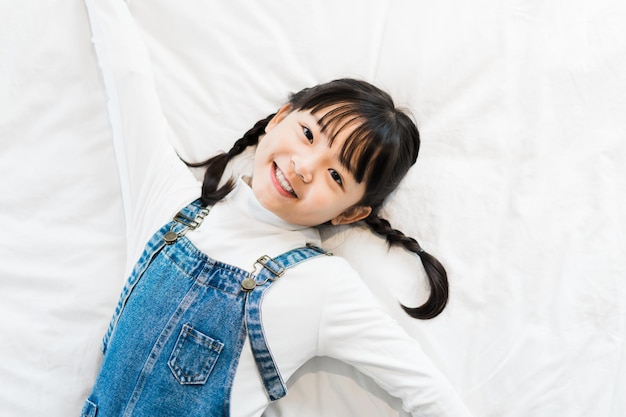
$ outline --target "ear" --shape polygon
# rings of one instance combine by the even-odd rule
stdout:
[[[286,116],[290,114],[292,110],[292,108],[291,104],[287,103],[287,104],[283,105],[279,110],[269,122],[265,128],[265,132],[267,133],[283,120]]]
[[[368,206],[352,206],[342,213],[334,218],[330,220],[333,225],[341,225],[353,223],[363,219],[369,216],[372,212],[372,208]]]

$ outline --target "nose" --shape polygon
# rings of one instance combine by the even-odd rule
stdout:
[[[315,159],[313,155],[301,156],[293,155],[291,159],[293,166],[294,172],[303,182],[307,184],[311,182],[313,178],[314,169],[315,165]]]

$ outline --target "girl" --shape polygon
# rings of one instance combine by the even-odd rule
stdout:
[[[268,404],[286,395],[285,381],[311,357],[325,355],[348,362],[372,378],[393,395],[402,399],[404,408],[416,416],[470,416],[467,410],[447,381],[410,337],[378,307],[377,303],[352,268],[345,261],[322,249],[317,226],[323,224],[341,225],[362,221],[394,244],[401,244],[419,255],[430,276],[431,296],[422,307],[404,309],[415,318],[430,318],[442,311],[447,299],[446,273],[436,260],[378,216],[381,205],[418,157],[419,133],[410,119],[395,107],[389,95],[363,81],[342,79],[300,91],[275,113],[258,122],[228,152],[191,166],[207,167],[201,187],[167,142],[167,126],[160,115],[147,55],[122,2],[88,2],[95,44],[111,104],[110,110],[128,219],[129,243],[138,259],[124,288],[103,344],[103,364],[80,416],[260,416]],[[250,146],[256,146],[251,176],[222,181],[228,161]]]

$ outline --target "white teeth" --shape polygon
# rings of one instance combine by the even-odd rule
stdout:
[[[288,192],[295,195],[294,191],[290,184],[289,183],[285,178],[283,172],[276,165],[275,171],[275,175],[283,189]]]

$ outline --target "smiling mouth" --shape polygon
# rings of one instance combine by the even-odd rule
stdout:
[[[276,164],[275,162],[274,164],[274,168],[275,176],[282,189],[293,196],[297,198],[297,196],[294,190],[285,177],[284,174]]]

